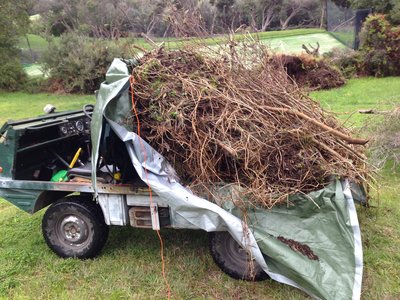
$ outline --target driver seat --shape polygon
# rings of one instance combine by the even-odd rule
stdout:
[[[85,165],[74,168],[69,169],[67,173],[68,178],[70,179],[77,178],[81,178],[89,180],[91,180],[92,172],[92,165],[91,161],[88,161]],[[107,169],[108,166],[103,166],[102,168],[98,169],[97,173],[97,180],[102,183],[108,183],[112,182],[113,178],[113,177]]]

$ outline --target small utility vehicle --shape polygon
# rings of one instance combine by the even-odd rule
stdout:
[[[92,169],[91,154],[91,120],[94,107],[86,104],[82,110],[49,113],[35,118],[6,122],[0,130],[0,196],[26,212],[33,213],[49,206],[43,218],[42,225],[44,238],[50,248],[58,255],[65,258],[72,257],[83,259],[92,258],[98,255],[106,242],[110,225],[158,229],[168,227],[173,228],[171,207],[157,195],[152,196],[152,205],[157,209],[152,209],[149,200],[149,190],[146,185],[140,178],[133,167],[123,143],[108,126],[103,131],[101,138],[97,175],[98,198],[94,199],[94,190],[91,180]],[[251,273],[248,267],[249,254],[225,231],[218,231],[210,234],[210,247],[212,256],[219,267],[234,278],[250,280],[258,280],[266,277],[263,269],[256,264]]]

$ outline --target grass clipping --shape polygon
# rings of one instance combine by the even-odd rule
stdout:
[[[290,80],[282,66],[272,65],[266,51],[261,48],[245,48],[238,51],[236,45],[223,52],[207,54],[191,49],[168,51],[161,48],[146,54],[139,60],[139,65],[133,68],[135,104],[141,123],[141,136],[171,163],[184,183],[193,188],[206,188],[218,182],[239,185],[244,194],[254,205],[269,208],[276,204],[286,202],[288,194],[309,192],[325,186],[333,174],[359,180],[364,169],[364,159],[353,144],[366,144],[365,140],[352,138],[347,130],[341,126],[332,115],[323,111],[319,105],[307,96]],[[130,122],[137,131],[135,118],[131,117]]]

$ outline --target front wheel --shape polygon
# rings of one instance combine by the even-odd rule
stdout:
[[[44,216],[42,222],[42,227],[43,235],[49,247],[59,256],[65,258],[74,257],[82,259],[92,258],[98,255],[103,247],[107,239],[109,228],[105,223],[102,211],[99,205],[94,202],[81,197],[66,197],[54,203],[49,207]]]
[[[268,278],[268,275],[264,271],[251,256],[246,249],[242,248],[233,238],[228,232],[212,232],[209,237],[210,251],[215,263],[226,273],[233,278],[250,281],[260,281]]]

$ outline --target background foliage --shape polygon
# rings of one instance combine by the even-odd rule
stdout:
[[[114,57],[124,57],[129,58],[133,56],[135,52],[128,40],[121,41],[107,42],[98,39],[94,39],[73,33],[63,34],[57,42],[50,43],[48,51],[45,52],[43,57],[44,69],[50,77],[49,84],[49,90],[60,92],[73,92],[90,93],[99,88],[100,84],[105,78],[105,74]]]
[[[361,66],[361,72],[367,75],[378,76],[387,76],[400,75],[400,28],[393,28],[383,15],[378,14],[367,17],[360,35],[361,45],[361,51],[363,54],[363,60]]]
[[[0,89],[5,89],[12,90],[17,89],[20,84],[24,81],[25,77],[22,67],[19,62],[17,45],[19,36],[25,33],[28,27],[29,21],[27,10],[27,0],[22,0],[17,2],[10,0],[2,0],[0,3],[0,80]]]
[[[319,27],[321,21],[320,17],[323,12],[322,0],[285,0],[281,1],[273,0],[171,0],[167,1],[155,0],[101,0],[97,1],[91,0],[38,0],[31,8],[32,14],[40,14],[41,18],[36,21],[35,29],[37,33],[42,32],[58,35],[67,31],[78,31],[89,36],[116,39],[129,35],[138,35],[142,33],[159,37],[176,36],[170,21],[177,11],[182,12],[180,20],[182,24],[188,21],[186,25],[199,24],[202,30],[208,34],[225,33],[240,28],[252,31],[263,31],[273,28],[285,29],[289,27],[310,26]]]

